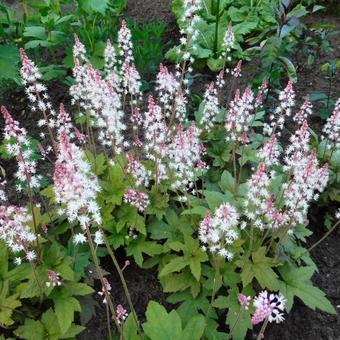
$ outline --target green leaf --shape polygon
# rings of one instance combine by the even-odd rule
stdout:
[[[19,326],[15,333],[19,338],[29,340],[44,340],[45,338],[45,333],[44,328],[42,324],[38,319],[37,321],[27,318],[25,319],[25,323],[23,326]]]
[[[45,335],[44,339],[48,338],[49,339],[60,339],[61,337],[61,333],[57,317],[52,308],[50,308],[42,315],[41,320],[43,324],[47,334]]]
[[[136,323],[135,321],[132,313],[131,312],[126,320],[125,319],[123,330],[124,338],[127,339],[132,340],[136,340],[140,339],[139,335],[138,334]]]
[[[234,200],[233,195],[229,192],[223,193],[225,194],[215,191],[210,191],[206,190],[205,192],[204,190],[205,197],[209,207],[212,210],[214,210],[222,204],[228,202],[232,204],[234,204]]]
[[[0,244],[0,278],[3,279],[4,279],[5,274],[9,273],[8,272],[8,249],[5,243],[1,241]]]
[[[107,9],[109,4],[109,0],[100,0],[102,1],[94,0],[78,0],[78,4],[81,9],[86,12],[90,14],[92,11],[97,12],[103,15],[105,14],[106,9]]]
[[[74,297],[66,296],[67,297],[57,295],[53,297],[54,303],[54,309],[57,316],[58,321],[62,335],[66,333],[70,327],[74,319],[74,312],[78,311],[78,313],[81,309],[80,305],[77,299],[73,298]]]
[[[163,286],[164,292],[169,293],[175,292],[182,291],[190,287],[195,279],[193,277],[189,271],[185,271],[179,274],[170,274],[163,278],[164,279],[160,278]]]
[[[79,325],[72,324],[70,328],[68,330],[63,336],[59,336],[59,339],[70,339],[77,338],[76,336],[86,329],[86,327]]]
[[[250,311],[252,310],[246,310],[240,306],[237,296],[238,291],[235,289],[233,289],[228,291],[227,303],[228,311],[226,322],[229,326],[230,330],[233,326],[232,333],[232,340],[243,340],[245,337],[248,330],[252,328],[251,322]]]
[[[175,257],[167,264],[166,264],[160,272],[159,276],[164,276],[171,273],[176,272],[178,272],[185,267],[189,265],[189,260],[183,257]]]
[[[78,282],[69,282],[65,284],[65,286],[69,294],[73,296],[84,296],[90,294],[94,292],[93,288],[84,283]]]
[[[296,69],[292,61],[286,57],[280,56],[279,55],[278,59],[284,67],[290,80],[295,83],[296,81],[297,83],[297,74]]]
[[[224,63],[224,59],[222,58],[216,58],[218,59],[213,58],[209,58],[207,62],[207,64],[211,71],[215,72],[223,68]]]
[[[0,80],[12,80],[16,82],[18,84],[20,83],[19,68],[19,64],[20,60],[19,51],[17,47],[12,45],[0,45],[0,67],[1,71],[0,76]]]
[[[298,297],[309,307],[314,310],[317,308],[328,313],[332,314],[336,314],[336,310],[325,296],[325,293],[318,288],[312,285],[311,278],[315,270],[315,268],[309,266],[305,267],[296,267],[290,264],[287,264],[279,268],[279,271],[284,281],[285,282],[280,282],[280,290],[287,300],[287,308],[288,312],[292,308],[293,304],[294,296]]]
[[[221,179],[219,183],[220,188],[225,192],[234,192],[236,183],[234,178],[231,173],[226,170],[224,170],[221,176]]]
[[[266,256],[266,247],[260,247],[258,250],[252,253],[252,261],[248,259],[242,258],[238,261],[237,260],[237,265],[243,269],[241,275],[243,286],[245,287],[252,282],[253,278],[256,278],[262,288],[267,288],[274,291],[279,289],[279,283],[278,276],[271,267],[277,266],[277,262],[273,259]]]
[[[156,243],[157,242],[147,241],[145,239],[139,239],[130,243],[127,247],[127,255],[130,256],[132,255],[139,266],[142,266],[143,264],[144,259],[142,254],[144,253],[150,256],[161,254],[163,251],[163,246]]]
[[[156,302],[152,301],[148,304],[146,313],[147,321],[143,324],[143,328],[146,335],[152,340],[167,340],[182,339],[182,329],[181,320],[177,312],[174,310],[169,313],[168,314],[165,308]]]
[[[201,315],[196,315],[190,319],[183,332],[181,338],[183,340],[198,340],[202,338],[205,328],[205,318]]]
[[[3,296],[4,291],[3,293],[2,291],[0,298],[0,324],[7,326],[13,325],[14,321],[12,318],[12,316],[14,312],[17,307],[21,306],[21,302],[17,299],[17,295],[7,296],[9,297]]]
[[[23,36],[28,37],[32,37],[41,40],[45,40],[46,38],[46,32],[44,27],[40,26],[27,26],[29,27],[25,27],[25,32],[24,30]]]
[[[192,257],[190,260],[190,269],[192,273],[198,282],[200,280],[201,274],[201,260],[197,255],[196,257]]]

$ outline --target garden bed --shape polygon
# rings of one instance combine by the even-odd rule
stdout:
[[[320,271],[312,279],[318,287],[325,292],[328,298],[337,309],[338,315],[330,315],[317,310],[313,312],[296,298],[292,311],[287,315],[284,323],[279,325],[270,325],[266,332],[266,339],[270,340],[279,339],[288,340],[292,339],[311,340],[318,339],[333,340],[340,339],[340,230],[339,228],[328,238],[312,251],[312,257]],[[166,296],[158,280],[156,270],[143,270],[133,263],[133,259],[129,259],[132,263],[124,271],[125,278],[137,313],[141,321],[143,321],[147,304],[150,300],[154,300],[168,307],[173,306],[166,302]],[[171,0],[134,0],[128,2],[124,15],[128,18],[144,21],[160,20],[165,22],[168,26],[164,40],[178,41],[178,33],[175,18],[170,9]],[[296,62],[298,66],[298,82],[296,88],[296,95],[299,105],[304,96],[315,90],[328,90],[328,83],[320,69],[321,65],[331,59],[340,56],[340,41],[339,36],[334,36],[331,40],[334,50],[331,55],[322,55],[313,66],[305,66],[298,56]],[[37,116],[27,109],[27,102],[22,92],[17,92],[2,100],[2,104],[7,106],[15,119],[21,122],[32,136],[38,136],[36,125]],[[78,337],[82,340],[93,339],[103,339],[107,338],[106,309],[100,296],[95,296],[97,302],[95,306],[96,316],[90,320],[85,331]],[[104,269],[109,273],[107,277],[112,287],[111,295],[114,304],[127,304],[126,298],[115,270],[111,265],[111,261],[105,258],[103,262]],[[308,246],[312,245],[323,236],[327,229],[323,226],[326,208],[311,208],[310,217],[313,234],[308,240]],[[52,101],[56,104],[62,102],[69,103],[69,97],[64,87],[55,82]],[[240,87],[244,88],[259,64],[255,62],[244,66],[244,77],[239,82]],[[206,83],[215,78],[210,71],[202,70],[199,77],[207,81],[194,85],[193,92],[201,94]],[[331,14],[320,14],[308,19],[318,22],[328,22],[336,24],[340,30],[340,21]],[[314,115],[312,119],[312,127],[316,132],[321,130],[322,122],[318,116]],[[337,79],[330,94],[333,97],[339,97],[340,79]],[[118,251],[121,268],[126,260],[123,249]],[[247,339],[255,339],[260,328],[255,328],[253,333],[248,332]],[[51,178],[53,169],[46,167],[43,171]],[[5,162],[4,167],[9,171],[12,162]],[[9,198],[19,200],[13,191]],[[99,284],[96,291],[100,290]]]

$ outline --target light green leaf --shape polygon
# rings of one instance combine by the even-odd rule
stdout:
[[[337,314],[334,308],[327,298],[325,297],[325,293],[318,288],[313,286],[312,282],[310,280],[315,270],[315,268],[307,266],[308,267],[297,267],[287,264],[278,269],[284,280],[285,281],[280,283],[280,289],[282,293],[287,299],[287,309],[288,311],[292,308],[294,296],[298,297],[309,307],[314,310],[317,308],[328,313],[333,314]]]
[[[29,340],[44,340],[45,338],[45,334],[44,328],[42,324],[38,319],[37,321],[27,318],[25,319],[25,323],[23,326],[19,326],[15,333],[19,338]]]
[[[196,315],[190,319],[183,332],[181,338],[183,340],[198,340],[202,338],[205,328],[205,318],[201,315]]]
[[[171,273],[176,272],[178,272],[185,267],[189,265],[189,260],[183,257],[175,257],[167,264],[166,264],[160,272],[159,276],[164,276]]]
[[[147,336],[152,340],[168,340],[181,339],[182,333],[182,329],[181,320],[177,312],[174,310],[169,313],[168,314],[165,308],[156,302],[152,301],[148,304],[146,313],[147,321],[143,324],[143,328]]]
[[[79,302],[75,298],[71,297],[65,297],[56,295],[53,299],[54,301],[54,309],[57,316],[57,317],[61,332],[61,334],[65,334],[67,332],[71,325],[74,319],[74,312],[78,311],[78,313],[81,309]]]

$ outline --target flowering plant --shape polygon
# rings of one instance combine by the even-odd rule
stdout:
[[[31,188],[38,186],[38,165],[30,159],[30,152],[24,152],[23,145],[28,145],[26,133],[3,106],[2,113],[5,120],[5,141],[14,138],[14,144],[7,144],[7,151],[17,160],[19,178],[27,188],[29,207],[25,208],[4,202],[1,208],[0,229],[1,249],[7,261],[1,262],[6,273],[2,279],[6,304],[11,303],[10,313],[0,305],[1,322],[7,325],[18,324],[15,334],[25,339],[32,339],[32,329],[39,328],[39,335],[51,334],[56,326],[58,338],[72,338],[84,328],[73,323],[75,313],[81,312],[80,296],[89,294],[94,290],[80,280],[91,281],[86,271],[92,261],[92,279],[97,279],[100,286],[98,293],[108,315],[108,334],[112,333],[113,321],[121,339],[148,338],[157,340],[166,334],[168,338],[193,339],[217,339],[226,337],[218,328],[220,319],[224,318],[228,326],[228,338],[243,339],[251,327],[262,324],[257,338],[262,338],[268,323],[284,321],[284,313],[291,311],[296,296],[313,309],[317,308],[330,313],[336,313],[323,292],[312,284],[311,279],[316,267],[303,243],[311,232],[308,228],[308,208],[325,188],[328,180],[328,165],[318,162],[317,150],[310,146],[310,131],[307,120],[310,109],[306,103],[294,116],[295,94],[291,81],[279,94],[277,107],[268,118],[264,119],[263,99],[267,89],[266,80],[256,92],[249,88],[236,90],[229,105],[224,109],[219,102],[219,94],[225,84],[224,69],[208,88],[193,121],[187,112],[189,93],[187,77],[192,61],[189,51],[174,75],[163,64],[157,77],[156,94],[143,101],[140,77],[134,63],[130,31],[123,20],[116,44],[108,42],[105,51],[105,69],[102,73],[90,64],[83,43],[75,35],[73,81],[70,91],[72,116],[61,103],[59,110],[53,109],[38,69],[22,49],[22,79],[32,110],[42,115],[38,125],[42,128],[40,150],[43,158],[52,162],[53,172],[51,183],[36,196]],[[120,247],[142,268],[156,267],[164,292],[169,293],[168,301],[179,306],[169,313],[157,303],[150,301],[146,314],[146,321],[141,326],[122,271],[129,270],[129,261],[121,268],[114,251]],[[107,255],[111,259],[123,287],[130,316],[122,304],[114,305],[112,283],[101,267],[100,257]],[[34,299],[35,312],[24,320],[13,316],[15,311],[20,312],[25,298]],[[280,145],[286,121],[292,115],[298,129],[290,136],[288,145]],[[187,3],[187,16],[191,18],[197,9],[194,1]],[[330,141],[338,140],[328,133],[337,120],[331,119],[325,129]],[[241,77],[241,63],[232,72],[233,77]],[[187,27],[185,45],[190,44],[191,28]],[[0,197],[7,199],[3,190]]]

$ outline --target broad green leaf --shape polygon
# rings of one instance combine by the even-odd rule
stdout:
[[[11,80],[15,81],[18,85],[20,83],[19,68],[20,57],[18,48],[16,46],[12,45],[6,45],[2,44],[1,46],[0,44],[0,70],[1,68],[0,76],[0,80]]]
[[[278,276],[271,267],[277,266],[277,262],[273,259],[266,256],[266,247],[260,247],[258,250],[252,253],[252,261],[248,259],[242,258],[238,261],[237,260],[237,265],[242,268],[241,278],[244,287],[251,283],[254,277],[257,280],[262,288],[267,288],[274,291],[279,289],[279,283]]]
[[[52,340],[61,338],[61,332],[58,321],[57,317],[52,308],[50,308],[42,315],[41,320],[41,321],[44,326],[46,335],[45,334],[45,338],[47,337]]]
[[[94,292],[93,288],[84,283],[78,282],[68,282],[64,284],[69,294],[73,296],[84,296],[90,294]]]
[[[163,267],[159,274],[160,276],[164,276],[171,273],[176,272],[178,272],[185,267],[189,265],[189,260],[183,257],[175,257],[167,264]]]
[[[45,338],[45,333],[44,328],[42,324],[38,319],[37,321],[27,318],[25,319],[25,323],[23,326],[19,326],[15,333],[19,338],[29,340],[44,340]]]
[[[234,192],[236,183],[234,178],[231,173],[226,170],[224,170],[221,176],[221,179],[219,183],[220,188],[225,192]]]
[[[232,194],[229,192],[224,194],[216,191],[210,191],[206,190],[205,192],[204,190],[205,197],[209,207],[211,210],[215,210],[217,208],[222,204],[228,202],[232,204],[234,203],[234,199]]]
[[[56,295],[53,299],[54,301],[54,309],[57,316],[58,321],[62,335],[66,333],[70,327],[74,319],[74,314],[77,310],[79,312],[81,309],[79,302],[75,298],[68,296],[65,297]]]
[[[198,340],[202,338],[205,328],[206,323],[205,322],[205,318],[201,315],[197,315],[190,319],[190,320],[182,333],[181,339],[184,340]]]
[[[132,313],[131,312],[126,320],[125,319],[123,330],[124,338],[127,339],[132,340],[136,340],[140,339],[139,335],[138,334],[136,323],[135,321]]]
[[[333,314],[337,314],[334,308],[325,295],[319,288],[312,286],[311,278],[315,270],[315,268],[307,266],[308,267],[296,267],[290,264],[287,264],[278,269],[279,271],[284,281],[285,282],[280,282],[280,290],[287,300],[287,308],[288,312],[292,308],[293,304],[294,296],[298,297],[309,307],[314,310],[317,308],[328,313]]]
[[[21,306],[21,302],[18,299],[17,295],[13,295],[9,296],[0,296],[0,324],[7,326],[13,325],[14,321],[12,318],[13,313],[14,313],[16,308]]]
[[[177,312],[174,310],[168,313],[165,308],[156,302],[150,301],[147,308],[146,315],[147,321],[143,324],[143,328],[146,335],[152,340],[167,340],[182,339],[182,329],[181,320]]]
[[[233,326],[232,335],[232,340],[243,340],[245,337],[248,330],[252,328],[250,314],[250,310],[246,310],[240,306],[237,296],[237,290],[233,289],[228,291],[227,302],[228,312],[226,322],[229,326],[230,330]]]
[[[139,238],[139,239],[130,243],[127,247],[127,255],[130,256],[132,255],[139,266],[142,266],[143,264],[144,259],[142,254],[144,253],[150,256],[161,254],[163,251],[163,246],[151,241],[146,241],[145,239]]]

